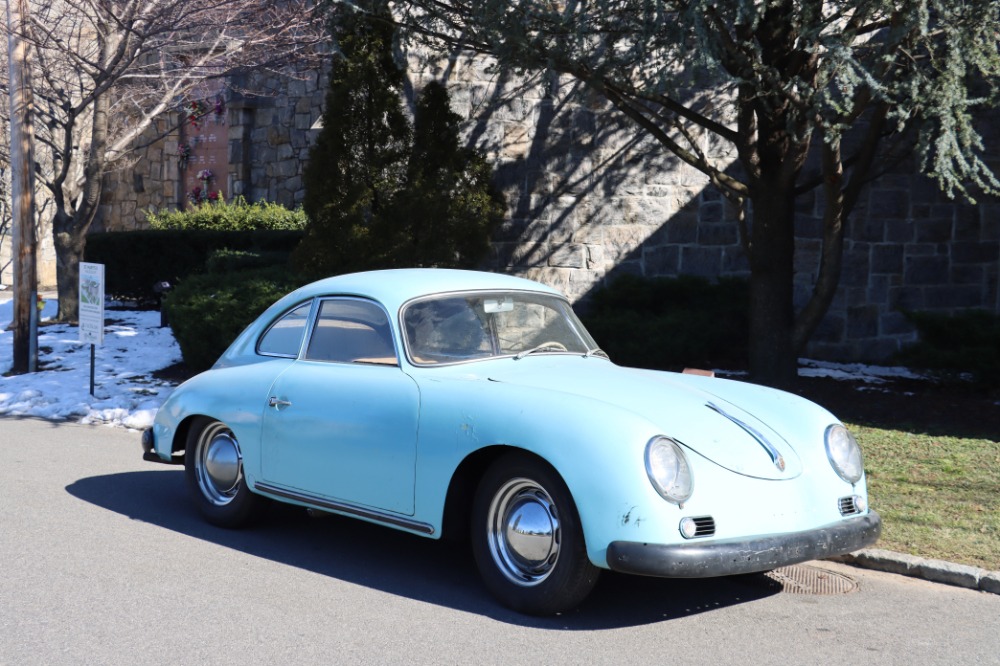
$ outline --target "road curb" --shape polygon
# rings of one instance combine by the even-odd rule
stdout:
[[[994,594],[1000,594],[1000,571],[989,571],[985,569],[938,560],[918,557],[881,549],[866,549],[829,559],[858,567],[893,573]]]

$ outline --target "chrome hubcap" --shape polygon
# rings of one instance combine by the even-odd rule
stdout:
[[[545,580],[553,569],[558,559],[561,536],[561,529],[556,507],[548,493],[534,481],[521,478],[508,481],[498,490],[490,506],[488,535],[489,547],[492,557],[505,576],[515,583],[526,586],[536,585]]]
[[[218,506],[226,505],[236,497],[242,476],[242,459],[238,443],[230,430],[221,423],[214,423],[204,430],[198,439],[195,461],[196,475],[200,489],[207,500]]]

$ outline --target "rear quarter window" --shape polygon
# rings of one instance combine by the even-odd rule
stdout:
[[[289,357],[294,358],[298,356],[299,351],[308,320],[311,307],[311,303],[306,303],[289,312],[272,324],[259,340],[256,352],[263,355]]]

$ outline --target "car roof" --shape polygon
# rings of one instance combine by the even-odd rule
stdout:
[[[317,296],[330,295],[352,295],[375,299],[391,310],[414,298],[432,294],[459,291],[500,290],[527,290],[558,294],[558,291],[540,283],[510,275],[466,270],[427,268],[395,269],[354,273],[327,278],[302,287],[288,296],[297,301]]]
[[[508,275],[484,272],[450,269],[421,268],[417,269],[395,269],[355,273],[323,279],[304,286],[284,296],[273,304],[252,324],[241,333],[219,360],[215,367],[221,367],[253,355],[257,337],[263,329],[285,312],[309,299],[331,295],[342,295],[369,298],[381,303],[393,318],[403,304],[412,299],[428,295],[459,291],[506,291],[515,290],[540,292],[561,296],[560,292],[540,283]]]

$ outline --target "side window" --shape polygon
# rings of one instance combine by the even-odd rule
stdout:
[[[258,343],[257,350],[259,354],[287,357],[297,357],[312,304],[306,303],[294,309],[275,322],[261,337]]]
[[[392,339],[389,320],[383,309],[373,302],[351,298],[336,298],[323,300],[310,338],[305,358],[316,361],[394,365],[398,363]]]

